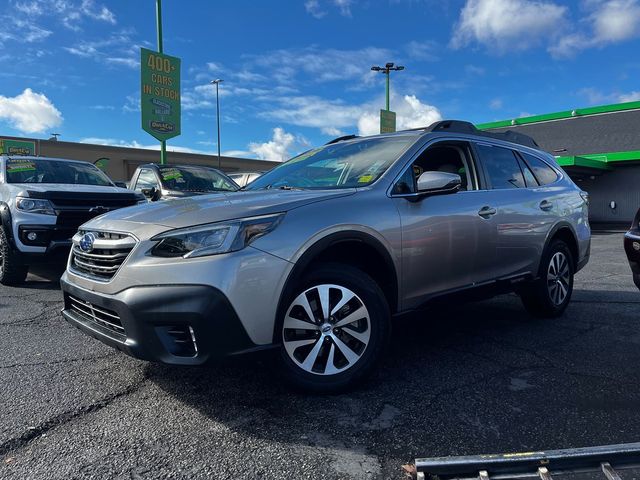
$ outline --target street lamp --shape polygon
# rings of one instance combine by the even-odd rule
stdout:
[[[404,70],[405,66],[394,66],[394,63],[388,62],[384,67],[376,66],[372,66],[370,70],[384,73],[386,76],[386,110],[389,111],[390,109],[389,93],[390,87],[390,71],[399,71]]]
[[[222,168],[221,167],[220,144],[220,118],[219,95],[219,84],[223,82],[223,79],[215,79],[210,82],[210,84],[215,84],[216,90],[216,101],[217,123],[217,147],[218,165],[218,169]]]

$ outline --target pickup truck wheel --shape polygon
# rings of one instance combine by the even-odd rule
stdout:
[[[20,263],[16,254],[12,249],[10,245],[6,234],[4,228],[0,227],[0,283],[4,285],[14,285],[19,284],[25,281],[28,271],[28,267]]]
[[[381,356],[390,333],[390,313],[384,294],[374,280],[362,271],[347,265],[328,263],[315,268],[306,275],[297,291],[289,302],[284,317],[280,320],[281,348],[281,359],[285,377],[296,386],[308,391],[319,393],[335,392],[352,385],[369,373]]]
[[[538,279],[523,288],[520,294],[525,308],[533,315],[545,318],[552,318],[560,316],[568,306],[573,291],[574,275],[574,269],[572,255],[566,243],[561,240],[554,240],[543,255]]]

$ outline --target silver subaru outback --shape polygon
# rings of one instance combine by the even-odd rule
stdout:
[[[443,121],[426,128],[362,138],[344,137],[302,154],[266,173],[243,191],[159,202],[111,212],[85,223],[73,239],[74,244],[62,282],[65,318],[79,329],[105,343],[141,359],[184,365],[201,364],[214,357],[277,347],[283,372],[294,384],[313,391],[337,391],[364,377],[380,358],[395,315],[426,307],[434,298],[487,295],[517,291],[526,309],[535,316],[554,317],[563,313],[571,298],[574,274],[588,262],[590,246],[587,197],[531,138],[512,132],[493,134],[478,131],[467,122]]]

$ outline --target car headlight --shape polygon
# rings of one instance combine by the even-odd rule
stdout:
[[[17,209],[23,211],[31,213],[45,214],[50,215],[57,215],[52,205],[48,200],[40,199],[34,199],[26,197],[16,197],[16,205]]]
[[[159,242],[148,252],[153,256],[164,257],[180,257],[189,258],[220,254],[240,250],[244,248],[256,239],[274,230],[280,222],[284,214],[279,212],[278,214],[253,217],[169,231],[156,236],[150,240]]]

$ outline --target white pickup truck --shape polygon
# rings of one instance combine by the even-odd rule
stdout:
[[[4,156],[0,157],[0,284],[15,285],[24,281],[31,264],[60,262],[67,258],[71,244],[71,239],[81,224],[98,215],[120,208],[146,202],[143,195],[118,187],[101,171],[90,163],[81,161],[27,156]]]

